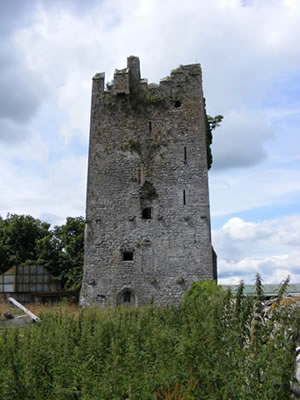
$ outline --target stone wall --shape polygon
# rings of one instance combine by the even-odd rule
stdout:
[[[171,72],[171,76],[162,80],[159,85],[148,85],[146,80],[140,80],[139,58],[131,56],[128,60],[127,69],[115,71],[115,82],[108,90],[104,90],[104,74],[97,74],[93,80],[86,220],[85,255],[84,277],[81,293],[81,304],[92,304],[109,305],[126,304],[144,305],[151,302],[158,305],[175,304],[195,280],[215,278],[211,241],[206,146],[205,117],[200,64],[182,66]]]

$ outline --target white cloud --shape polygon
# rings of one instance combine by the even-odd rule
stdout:
[[[272,130],[262,114],[259,112],[253,113],[249,112],[230,111],[226,115],[224,120],[221,125],[213,134],[213,146],[212,146],[214,161],[213,166],[213,170],[241,167],[247,167],[255,165],[264,160],[267,156],[265,149],[265,142],[273,136]]]
[[[132,54],[140,57],[143,77],[156,82],[180,64],[200,62],[202,66],[204,90],[209,114],[224,114],[223,126],[215,132],[214,149],[214,167],[210,176],[212,215],[221,216],[261,207],[287,206],[300,192],[299,174],[291,160],[279,159],[287,145],[298,150],[296,143],[297,128],[277,143],[275,137],[282,135],[280,124],[300,107],[297,95],[291,111],[285,104],[275,108],[268,103],[271,89],[276,90],[279,77],[288,76],[292,72],[300,73],[300,52],[296,51],[300,34],[300,2],[291,0],[210,0],[163,1],[155,0],[107,0],[99,2],[80,2],[80,8],[68,6],[68,2],[39,2],[39,7],[26,7],[31,23],[23,25],[6,23],[13,33],[6,35],[8,54],[4,59],[13,61],[14,67],[1,63],[1,76],[7,78],[0,80],[0,94],[2,138],[7,145],[0,153],[0,170],[5,171],[0,180],[0,209],[3,216],[7,211],[47,218],[55,223],[62,223],[67,215],[82,215],[84,211],[86,171],[86,156],[72,154],[73,143],[78,139],[84,143],[88,140],[91,79],[96,72],[105,71],[107,80],[111,79],[114,68],[121,68],[126,65],[126,57]],[[298,216],[257,223],[232,218],[218,231],[214,231],[214,242],[219,258],[219,270],[223,281],[244,279],[252,283],[255,272],[261,272],[269,282],[276,282],[290,273],[293,279],[299,280],[298,266],[299,220]],[[43,114],[42,103],[48,107],[43,127]],[[13,137],[20,146],[11,146]],[[56,156],[51,158],[50,145]],[[278,148],[270,150],[272,144]]]
[[[5,36],[0,39],[0,141],[4,144],[14,142],[22,141],[31,133],[27,126],[28,124],[36,114],[40,106],[47,95],[47,90],[39,74],[33,74],[32,72],[15,53],[9,38]]]
[[[31,132],[26,125],[16,122],[15,121],[8,118],[0,118],[0,141],[2,145],[5,144],[14,145],[18,143],[18,142],[22,142],[26,140],[31,136]]]
[[[245,170],[235,170],[231,174],[225,171],[215,174],[213,171],[210,175],[210,189],[211,211],[213,216],[221,216],[236,213],[247,210],[264,207],[276,207],[286,205],[299,195],[300,187],[299,172],[292,166],[278,166],[268,163],[263,164],[265,165]]]
[[[14,161],[14,157],[18,156],[18,151],[11,150],[8,155],[3,151],[0,160],[0,170],[6,173],[1,175],[0,186],[0,192],[6,194],[0,198],[0,214],[5,217],[7,212],[21,214],[28,214],[41,219],[46,217],[48,221],[54,224],[62,224],[67,216],[75,216],[84,215],[85,194],[87,165],[86,164],[86,157],[77,157],[70,155],[64,155],[62,159],[57,159],[53,165],[48,163],[48,146],[38,141],[34,142],[32,148],[28,142],[20,147],[23,152],[23,157]]]
[[[236,217],[231,219],[226,223],[224,224],[222,228],[222,232],[226,233],[231,239],[238,240],[250,240],[252,239],[256,236],[257,232],[257,224],[252,222],[246,222],[241,219]]]
[[[141,57],[144,76],[156,81],[168,74],[171,69],[182,63],[201,62],[203,67],[205,91],[208,98],[208,110],[217,113],[231,112],[244,101],[245,96],[252,96],[257,100],[263,97],[274,79],[284,70],[299,67],[300,57],[295,50],[300,32],[300,27],[294,13],[289,12],[291,6],[281,1],[269,2],[254,1],[245,6],[240,1],[214,1],[208,2],[196,0],[164,2],[156,1],[134,1],[126,3],[117,0],[108,2],[102,2],[92,8],[89,14],[80,15],[71,13],[69,9],[40,7],[35,17],[35,24],[18,31],[15,35],[16,43],[31,69],[43,74],[49,85],[58,90],[60,104],[69,116],[71,129],[76,126],[84,130],[88,115],[90,79],[96,71],[105,70],[110,78],[114,67],[121,67],[125,64],[127,56],[133,53]],[[236,134],[246,138],[248,131],[244,133],[239,130]],[[74,98],[84,100],[74,106]],[[74,113],[74,108],[82,111]],[[262,126],[257,135],[264,130]]]
[[[240,218],[232,218],[225,223],[222,228],[213,232],[213,241],[215,249],[218,255],[218,270],[220,278],[220,283],[230,283],[234,284],[239,280],[243,279],[246,283],[253,283],[254,277],[256,273],[260,273],[266,283],[278,283],[289,275],[294,282],[300,281],[300,269],[299,265],[300,251],[300,215],[285,217],[253,223],[244,221]]]

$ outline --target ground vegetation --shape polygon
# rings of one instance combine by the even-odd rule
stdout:
[[[213,282],[195,283],[178,307],[158,308],[153,305],[143,308],[126,308],[86,309],[57,307],[54,311],[44,311],[40,313],[42,322],[26,329],[1,329],[0,334],[0,398],[4,400],[41,400],[67,400],[71,399],[94,400],[118,400],[122,399],[149,400],[175,399],[188,400],[238,400],[242,399],[253,400],[285,400],[289,398],[289,389],[294,367],[294,352],[299,334],[299,311],[290,305],[282,305],[280,299],[266,314],[261,280],[257,276],[257,294],[253,297],[245,297],[242,283],[236,296],[223,290]]]

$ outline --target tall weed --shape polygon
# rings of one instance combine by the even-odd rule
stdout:
[[[293,371],[293,354],[299,334],[298,330],[300,318],[297,308],[290,304],[281,307],[278,303],[266,319],[262,305],[263,297],[261,281],[257,279],[258,291],[256,298],[244,297],[242,283],[236,297],[211,283],[199,284],[188,293],[179,307],[158,308],[151,306],[143,308],[73,309],[71,313],[67,307],[48,308],[40,311],[42,322],[29,328],[0,329],[0,398],[4,400],[77,400],[118,400],[127,399],[142,400],[169,399],[194,400],[287,399],[289,395],[289,384]]]

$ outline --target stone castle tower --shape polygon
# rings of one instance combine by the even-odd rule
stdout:
[[[104,88],[104,73],[95,74],[93,80],[88,175],[84,275],[81,293],[81,304],[118,305],[145,305],[151,302],[158,305],[177,304],[183,293],[196,281],[203,279],[216,279],[216,260],[211,243],[206,140],[206,121],[200,64],[184,65],[171,72],[171,76],[161,80],[160,85],[150,84],[140,76],[140,65],[138,57],[130,56],[127,61],[127,68],[115,71],[113,83]]]

